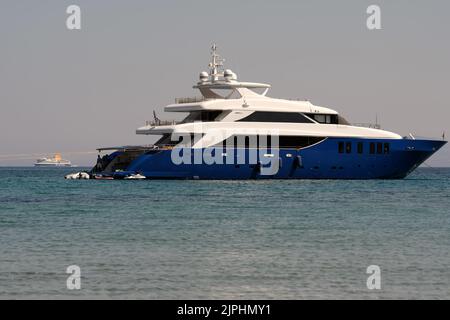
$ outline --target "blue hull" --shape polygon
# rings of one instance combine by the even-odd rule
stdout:
[[[163,150],[151,151],[141,155],[132,161],[124,172],[114,173],[115,178],[120,178],[133,173],[139,173],[151,179],[397,179],[404,178],[446,143],[446,141],[434,140],[416,140],[402,139],[396,140],[344,138],[328,138],[318,144],[302,149],[281,149],[257,153],[257,160],[249,163],[248,158],[251,149],[236,149],[232,152],[221,149],[217,151],[223,159],[224,164],[195,164],[183,163],[178,165],[173,162],[171,156],[172,150]],[[276,173],[271,175],[263,174],[264,169],[267,165],[267,154],[273,154],[279,162],[279,167]],[[239,151],[245,154],[246,163],[239,165],[238,156]],[[194,154],[191,154],[191,163],[194,163]]]

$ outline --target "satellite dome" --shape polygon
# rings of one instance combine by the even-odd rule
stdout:
[[[208,80],[209,76],[207,72],[204,71],[200,73],[199,78],[201,82],[204,82]]]
[[[228,81],[232,80],[236,80],[237,78],[236,74],[231,70],[230,69],[226,69],[224,72],[224,78]]]

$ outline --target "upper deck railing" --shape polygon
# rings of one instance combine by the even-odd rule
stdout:
[[[376,129],[381,129],[381,125],[377,124],[369,123],[353,123],[350,125],[358,127],[362,127]]]
[[[182,97],[180,98],[175,98],[175,102],[176,104],[180,104],[193,103],[202,102],[206,100],[204,97]]]
[[[180,123],[180,121],[170,120],[153,120],[151,121],[147,121],[145,122],[146,126],[151,126],[153,127],[158,126],[175,125]]]

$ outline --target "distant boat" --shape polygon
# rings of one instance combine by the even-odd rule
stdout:
[[[69,160],[62,159],[61,155],[62,154],[58,153],[51,158],[46,157],[44,158],[38,159],[34,165],[34,166],[39,167],[73,167],[73,166]]]

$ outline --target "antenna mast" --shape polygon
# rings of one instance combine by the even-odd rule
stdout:
[[[217,81],[218,80],[219,72],[219,68],[223,67],[223,62],[225,61],[217,52],[217,47],[215,43],[214,43],[211,48],[211,62],[209,63],[211,80],[213,81]]]

